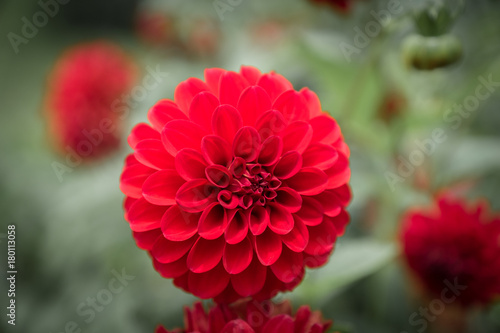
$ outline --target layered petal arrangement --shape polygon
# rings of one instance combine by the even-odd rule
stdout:
[[[63,153],[69,152],[83,159],[89,159],[98,157],[114,149],[119,146],[125,107],[127,101],[122,98],[134,85],[137,75],[137,71],[134,63],[118,46],[104,41],[80,44],[71,48],[64,53],[57,62],[49,78],[47,94],[44,107],[48,123],[49,134],[56,148]]]
[[[457,304],[464,306],[488,303],[500,295],[500,216],[492,217],[483,203],[468,206],[465,201],[453,198],[448,194],[441,194],[437,200],[437,207],[419,210],[415,209],[406,214],[401,235],[402,244],[404,249],[404,255],[409,266],[425,287],[432,295],[439,298],[443,297],[444,290],[448,289],[447,299],[455,293]]]
[[[135,152],[127,157],[119,185],[125,196],[125,218],[129,223],[138,247],[149,251],[156,269],[164,278],[173,278],[176,285],[201,298],[228,303],[244,297],[252,296],[258,299],[269,299],[280,291],[291,290],[302,280],[305,266],[312,268],[324,265],[333,250],[336,238],[344,233],[349,217],[345,209],[351,197],[348,185],[350,170],[348,161],[349,150],[334,119],[322,110],[317,96],[307,88],[296,92],[289,81],[277,73],[262,74],[254,67],[242,67],[240,73],[214,68],[205,70],[205,81],[191,77],[175,89],[174,100],[161,100],[147,113],[150,124],[140,123],[132,130],[128,141]]]
[[[308,306],[301,306],[293,316],[290,302],[286,301],[280,304],[276,304],[269,302],[263,303],[259,303],[255,301],[238,302],[231,306],[223,305],[213,305],[207,313],[200,301],[195,303],[192,309],[186,308],[184,318],[185,328],[181,329],[175,329],[170,331],[161,326],[156,329],[155,333],[266,333],[321,333],[326,332],[331,325],[331,321],[324,321],[320,312],[312,312]]]

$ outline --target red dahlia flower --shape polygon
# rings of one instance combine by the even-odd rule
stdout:
[[[136,69],[134,64],[120,48],[108,42],[100,41],[72,47],[63,54],[56,64],[49,78],[49,86],[45,108],[47,113],[50,136],[58,150],[62,152],[70,152],[84,158],[90,158],[97,157],[118,147],[120,140],[122,117],[120,105],[120,98],[131,89],[136,77]]]
[[[450,292],[454,293],[459,304],[467,306],[477,303],[488,303],[496,296],[500,296],[500,217],[490,217],[484,203],[468,207],[464,201],[452,198],[448,195],[441,195],[437,201],[438,208],[422,210],[415,210],[408,213],[405,218],[401,235],[405,256],[409,266],[430,293],[439,298],[443,297],[444,289],[452,287]],[[449,298],[454,294],[445,295]]]
[[[135,152],[127,157],[121,179],[121,189],[127,197],[124,204],[126,219],[129,223],[138,246],[150,252],[156,269],[166,278],[174,278],[175,284],[201,298],[215,298],[217,302],[230,302],[246,296],[268,299],[280,291],[292,289],[302,280],[305,266],[316,267],[325,263],[333,249],[337,236],[342,235],[349,218],[345,208],[350,199],[349,181],[350,171],[348,163],[349,150],[334,119],[322,111],[317,96],[307,88],[296,92],[288,80],[276,73],[262,74],[254,67],[242,67],[240,74],[216,68],[205,70],[205,81],[193,77],[176,87],[174,101],[162,100],[150,109],[148,119],[152,125],[138,124],[132,131],[128,141]]]
[[[269,302],[262,304],[255,301],[247,302],[232,305],[234,306],[220,305],[213,306],[207,313],[200,302],[194,304],[193,309],[185,308],[185,314],[184,319],[185,325],[185,329],[177,329],[170,331],[161,326],[156,329],[156,333],[239,333],[321,333],[326,332],[331,325],[331,321],[324,321],[320,312],[312,312],[308,306],[301,306],[293,317],[290,302],[286,301],[280,304],[276,304]]]

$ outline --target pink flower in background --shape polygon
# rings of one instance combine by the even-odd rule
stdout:
[[[207,312],[203,307],[202,302],[196,302],[191,310],[186,307],[184,316],[185,328],[181,329],[168,330],[161,326],[156,329],[155,333],[230,333],[236,332],[245,333],[321,333],[326,332],[331,325],[331,321],[324,321],[320,312],[312,312],[308,306],[301,306],[293,316],[290,301],[288,301],[278,304],[267,302],[263,304],[248,301],[230,306],[224,305],[218,305],[212,306]]]
[[[137,124],[128,138],[134,153],[127,157],[119,185],[125,196],[125,218],[129,223],[138,246],[149,251],[156,269],[163,277],[173,278],[176,285],[201,298],[227,303],[250,296],[260,299],[269,299],[280,291],[291,290],[302,281],[305,266],[314,268],[325,264],[333,250],[337,237],[343,234],[350,217],[345,209],[351,198],[348,182],[350,177],[349,150],[334,119],[322,110],[317,96],[307,88],[296,92],[288,80],[276,73],[261,74],[255,67],[242,67],[240,73],[214,68],[205,70],[205,81],[192,77],[177,86],[173,100],[160,100],[148,113],[149,124]]]
[[[49,78],[45,107],[48,124],[49,134],[57,149],[62,152],[73,151],[82,158],[95,158],[119,147],[122,127],[122,111],[114,105],[126,93],[131,89],[137,76],[136,67],[129,57],[116,45],[103,41],[89,43],[80,44],[65,51],[56,64]]]

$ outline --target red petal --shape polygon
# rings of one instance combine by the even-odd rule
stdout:
[[[188,119],[186,115],[181,111],[173,101],[166,99],[162,99],[156,103],[153,107],[149,109],[147,117],[149,121],[153,127],[156,131],[160,132],[167,123],[173,120],[179,119],[184,120]]]
[[[280,205],[275,203],[271,203],[273,204],[269,204],[270,208],[270,219],[269,228],[275,233],[280,235],[284,235],[290,232],[293,228],[294,223],[292,215],[287,209]]]
[[[180,276],[184,274],[188,271],[188,266],[187,268],[186,262],[187,254],[178,260],[171,263],[161,263],[154,258],[153,259],[153,265],[155,269],[160,273],[162,277],[167,278],[175,278]]]
[[[171,263],[178,260],[184,256],[191,248],[199,236],[194,236],[187,240],[178,242],[170,241],[162,237],[158,238],[151,251],[151,255],[157,260],[161,263]]]
[[[324,213],[323,206],[316,200],[310,197],[304,196],[302,206],[300,210],[296,214],[296,216],[300,217],[307,226],[314,226],[320,224],[323,220]]]
[[[131,230],[139,232],[147,231],[160,228],[160,224],[162,217],[166,210],[166,207],[159,206],[153,205],[147,202],[144,198],[140,198],[135,202],[131,205],[127,213],[127,217],[130,224]]]
[[[194,245],[190,251],[187,260],[187,265],[190,270],[195,273],[204,273],[214,268],[221,261],[224,249],[225,243],[223,237],[213,240],[207,240],[200,237]]]
[[[135,125],[131,131],[131,132],[128,137],[128,142],[131,148],[135,149],[136,145],[141,141],[147,139],[160,139],[160,136],[158,131],[157,131],[147,124],[143,123],[138,123],[140,124]]]
[[[324,171],[314,168],[309,167],[307,168],[303,168],[294,176],[287,180],[287,185],[295,190],[302,195],[314,195],[320,193],[326,189],[328,182],[328,178]]]
[[[242,241],[246,237],[248,233],[249,225],[248,221],[249,217],[239,209],[238,212],[234,215],[230,221],[226,230],[225,231],[225,238],[227,243],[232,244],[236,244]]]
[[[266,333],[287,332],[294,332],[294,325],[293,320],[290,316],[282,314],[283,315],[279,315],[272,318],[267,322],[263,328],[262,333]]]
[[[219,94],[221,104],[229,104],[236,107],[240,96],[244,89],[250,85],[245,78],[238,73],[229,71],[221,75],[220,81],[220,85]]]
[[[333,144],[339,139],[341,134],[340,129],[336,121],[331,117],[327,115],[324,115],[313,118],[309,122],[313,130],[313,142],[323,143],[329,145]]]
[[[179,206],[184,210],[188,212],[201,212],[212,203],[216,201],[216,188],[211,185],[206,179],[196,179],[187,182],[178,189],[176,196],[176,201]]]
[[[302,154],[306,149],[311,141],[313,132],[311,127],[308,123],[301,121],[297,121],[290,124],[286,129],[283,134],[283,152],[286,152],[294,150]]]
[[[141,164],[133,164],[125,167],[120,177],[120,190],[127,196],[134,198],[140,198],[142,195],[142,187],[146,179],[157,170],[152,169]]]
[[[193,149],[188,148],[184,148],[178,152],[175,158],[175,167],[178,173],[183,179],[188,180],[203,178],[205,177],[205,169],[207,165],[206,161],[201,153]]]
[[[213,135],[208,135],[203,138],[201,146],[203,155],[207,161],[211,164],[217,164],[225,166],[228,166],[232,159],[231,147],[229,143],[221,137]]]
[[[211,240],[218,238],[223,234],[228,224],[226,210],[217,203],[213,203],[204,210],[199,220],[198,228],[198,232],[200,236],[206,239]]]
[[[159,229],[153,229],[153,230],[142,232],[133,232],[133,236],[138,247],[145,250],[151,250],[153,246],[156,241],[162,234],[161,230]]]
[[[163,216],[161,222],[161,228],[163,235],[167,240],[174,241],[182,241],[186,240],[190,238],[197,233],[198,229],[198,220],[201,214],[196,214],[183,212],[176,204],[167,210]]]
[[[278,260],[282,250],[282,244],[281,237],[277,235],[272,231],[270,229],[266,229],[261,235],[255,236],[255,242],[254,247],[258,258],[261,263],[266,266],[270,266]]]
[[[273,272],[278,279],[286,283],[290,283],[302,275],[304,268],[303,257],[302,253],[293,252],[286,247],[284,247],[281,254],[279,259],[272,265],[270,267]]]
[[[253,235],[259,235],[263,233],[269,224],[269,210],[261,206],[255,205],[251,210],[249,218],[249,229]]]
[[[352,197],[352,194],[349,185],[345,184],[333,190],[335,194],[341,203],[342,205],[347,206],[349,203]]]
[[[322,205],[323,209],[325,215],[332,216],[337,216],[340,212],[343,204],[341,202],[338,198],[334,191],[335,190],[325,190],[325,191],[313,197],[316,200]]]
[[[161,138],[166,150],[174,157],[182,148],[191,148],[196,150],[200,150],[201,141],[206,132],[198,125],[192,122],[184,120],[174,120],[165,125],[162,131]]]
[[[254,161],[257,157],[259,153],[261,144],[259,135],[256,129],[252,127],[247,126],[243,127],[237,132],[233,142],[233,155],[238,156],[244,159],[248,162]]]
[[[225,188],[231,183],[232,179],[233,179],[231,174],[227,168],[223,166],[219,165],[210,165],[212,166],[208,166],[205,170],[205,174],[208,180],[214,185],[221,188]]]
[[[277,196],[275,199],[276,202],[287,209],[291,213],[295,213],[301,208],[302,204],[302,197],[294,190],[288,187],[282,187],[276,190]]]
[[[350,173],[349,162],[347,158],[343,153],[339,153],[337,163],[336,161],[335,165],[325,171],[328,178],[328,183],[326,188],[331,189],[337,188],[348,183],[350,178]]]
[[[161,170],[156,172],[147,178],[143,185],[143,195],[146,200],[153,204],[166,206],[176,204],[176,194],[178,190],[185,182],[178,174],[176,170]]]
[[[278,162],[273,171],[274,176],[278,177],[280,179],[287,179],[293,176],[299,172],[302,167],[302,156],[298,152],[294,151],[289,152],[284,154]]]
[[[258,163],[265,166],[271,165],[277,162],[280,157],[282,153],[283,147],[282,139],[278,136],[269,136],[263,143],[259,155],[258,159]]]
[[[279,74],[272,72],[261,76],[257,84],[266,90],[272,101],[273,101],[280,95],[284,92],[288,90],[292,90],[293,86],[288,80]]]
[[[298,217],[294,215],[294,227],[291,232],[286,235],[283,235],[282,238],[283,243],[291,250],[295,252],[302,252],[306,247],[308,243],[309,239],[309,233],[307,228],[303,221]]]
[[[326,217],[325,218],[325,219],[330,220],[333,224],[337,232],[337,236],[341,236],[344,235],[346,227],[349,222],[350,218],[349,214],[344,210],[342,210],[338,216],[332,218]]]
[[[220,105],[219,101],[215,95],[207,91],[203,91],[205,92],[201,92],[195,96],[189,108],[189,116],[190,120],[196,123],[209,132],[210,132],[212,128],[211,123],[212,119],[212,115],[215,109]]]
[[[261,73],[257,68],[250,66],[241,66],[240,71],[241,75],[252,85],[255,85],[262,74]]]
[[[304,262],[307,267],[312,268],[316,268],[324,265],[328,260],[330,258],[331,250],[330,251],[320,255],[310,255],[306,253],[304,253]]]
[[[255,127],[258,131],[263,141],[264,140],[273,135],[278,135],[284,131],[286,127],[286,122],[283,116],[279,111],[274,110],[270,110],[265,112],[258,118],[256,122]]]
[[[160,140],[152,139],[147,139],[139,142],[136,146],[134,154],[138,161],[145,165],[158,170],[163,169],[175,169],[174,158],[169,154],[168,154]]]
[[[253,256],[253,248],[251,243],[249,239],[245,238],[242,242],[232,245],[227,243],[225,246],[223,258],[223,264],[226,270],[230,274],[236,274],[240,273],[247,268],[250,264],[252,260]]]
[[[299,120],[308,120],[309,112],[307,102],[303,96],[299,93],[294,90],[289,90],[284,92],[274,101],[273,105],[273,109],[280,111],[284,117],[287,122],[291,122]]]
[[[325,221],[317,226],[312,226],[308,228],[309,234],[309,241],[307,246],[303,251],[314,256],[322,255],[328,253],[332,250],[337,237],[335,228],[329,221]]]
[[[209,68],[204,70],[204,76],[207,86],[208,86],[210,91],[217,96],[219,96],[219,91],[220,77],[227,71],[223,69],[219,68]]]
[[[338,153],[336,149],[330,146],[318,143],[314,143],[307,148],[302,155],[304,167],[315,167],[321,170],[325,170],[333,166],[336,162],[338,158]]]
[[[231,282],[234,289],[237,293],[243,297],[251,296],[260,291],[264,286],[266,279],[267,272],[267,268],[260,263],[255,256],[247,269],[240,273],[231,276]]]
[[[237,109],[230,105],[221,105],[213,112],[211,123],[214,134],[218,135],[230,143],[232,142],[234,137],[237,132],[242,126],[242,121],[240,113]]]
[[[256,121],[260,115],[267,111],[271,109],[271,101],[268,94],[266,93],[264,89],[259,86],[251,86],[245,89],[239,99],[237,107],[241,114],[243,121],[244,125],[254,126]]]
[[[178,85],[175,90],[174,95],[174,101],[184,113],[188,114],[190,104],[195,96],[199,93],[203,91],[207,91],[208,87],[203,81],[197,78],[190,78]]]
[[[221,262],[220,264],[215,267],[215,268],[204,273],[194,273],[190,272],[188,276],[188,283],[189,289],[195,296],[206,299],[215,297],[220,293],[224,291],[229,282],[230,278],[229,274],[225,270]]]
[[[226,324],[221,332],[222,333],[255,333],[255,332],[248,323],[240,319],[236,319],[231,321]]]
[[[305,87],[300,90],[300,94],[305,98],[308,108],[309,112],[309,118],[313,118],[319,116],[323,114],[320,101],[316,93]]]

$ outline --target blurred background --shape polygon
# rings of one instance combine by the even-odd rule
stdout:
[[[99,0],[0,0],[0,212],[1,314],[0,332],[122,332],[152,332],[158,323],[170,328],[182,325],[182,306],[191,304],[195,298],[173,287],[172,282],[163,278],[153,269],[147,253],[137,248],[122,214],[123,195],[117,188],[124,158],[130,151],[125,139],[132,125],[145,120],[148,109],[160,98],[173,98],[175,85],[191,76],[202,78],[204,68],[214,66],[237,71],[242,64],[255,66],[263,72],[274,70],[288,78],[297,90],[307,86],[319,95],[323,108],[338,120],[351,151],[353,201],[349,208],[352,220],[327,266],[307,273],[304,282],[293,293],[277,296],[292,299],[295,309],[303,303],[322,310],[340,332],[421,332],[408,318],[429,303],[403,264],[397,239],[401,214],[410,206],[430,203],[437,190],[448,187],[470,198],[487,198],[494,210],[500,211],[500,84],[490,84],[487,99],[470,98],[485,81],[500,82],[500,0],[450,1],[446,5],[453,18],[443,29],[415,19],[414,12],[430,6],[436,1],[384,0],[347,1],[348,7],[303,0],[219,0],[213,1]],[[57,133],[53,130],[54,114],[50,112],[51,73],[63,53],[76,45],[105,40],[119,47],[134,67],[135,80],[131,87],[144,87],[144,78],[159,72],[152,84],[123,99],[123,115],[118,148],[68,167],[68,152],[57,148]],[[16,326],[6,324],[7,290],[7,225],[16,225]],[[500,333],[500,303],[469,311],[467,331],[477,333]],[[439,30],[433,45],[416,38],[429,28]],[[443,131],[443,139],[423,149],[420,143],[433,138],[433,130]],[[109,281],[126,272],[119,291],[110,292]],[[418,150],[423,158],[405,169],[401,167]],[[466,103],[467,109],[460,114],[458,107]],[[95,298],[105,302],[91,305]]]

